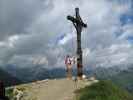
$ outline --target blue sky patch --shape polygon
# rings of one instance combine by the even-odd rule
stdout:
[[[133,36],[129,36],[128,38],[127,36],[127,40],[131,43],[133,44]]]
[[[122,26],[126,24],[133,23],[133,15],[129,15],[125,14],[126,15],[122,15],[120,18],[120,19]]]

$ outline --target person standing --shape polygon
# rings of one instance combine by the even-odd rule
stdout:
[[[68,54],[65,59],[66,71],[66,75],[67,79],[71,79],[72,77],[72,60],[70,56]]]

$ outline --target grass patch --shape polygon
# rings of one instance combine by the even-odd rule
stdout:
[[[77,100],[133,100],[133,96],[126,91],[115,85],[110,81],[101,81],[99,82],[94,84],[90,86],[88,86],[82,89],[76,91],[77,96]]]
[[[13,92],[13,88],[10,88],[6,89],[6,95],[9,99],[10,97],[10,100],[13,100],[14,97]]]

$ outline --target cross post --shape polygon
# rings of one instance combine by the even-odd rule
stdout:
[[[82,29],[87,27],[87,24],[84,23],[81,18],[79,12],[79,8],[75,8],[76,16],[72,17],[74,16],[67,16],[67,19],[71,21],[73,24],[76,30],[77,34],[77,75],[79,79],[82,79],[83,71],[82,57],[82,53],[81,40],[81,35]]]

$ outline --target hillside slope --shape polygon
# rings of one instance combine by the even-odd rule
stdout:
[[[128,90],[128,91],[133,93],[133,68],[130,68],[130,69],[123,71],[116,75],[111,77],[111,80],[120,86],[121,86]]]
[[[100,81],[97,83],[93,84],[90,86],[84,87],[86,88],[81,89],[76,92],[77,94],[78,99],[76,100],[133,100],[133,96],[126,91],[113,84],[111,81]]]
[[[96,72],[96,77],[100,80],[110,80],[119,86],[121,86],[123,88],[127,89],[128,91],[133,93],[133,68],[131,65],[129,68],[121,70],[117,67],[111,68],[97,68],[95,74]]]

